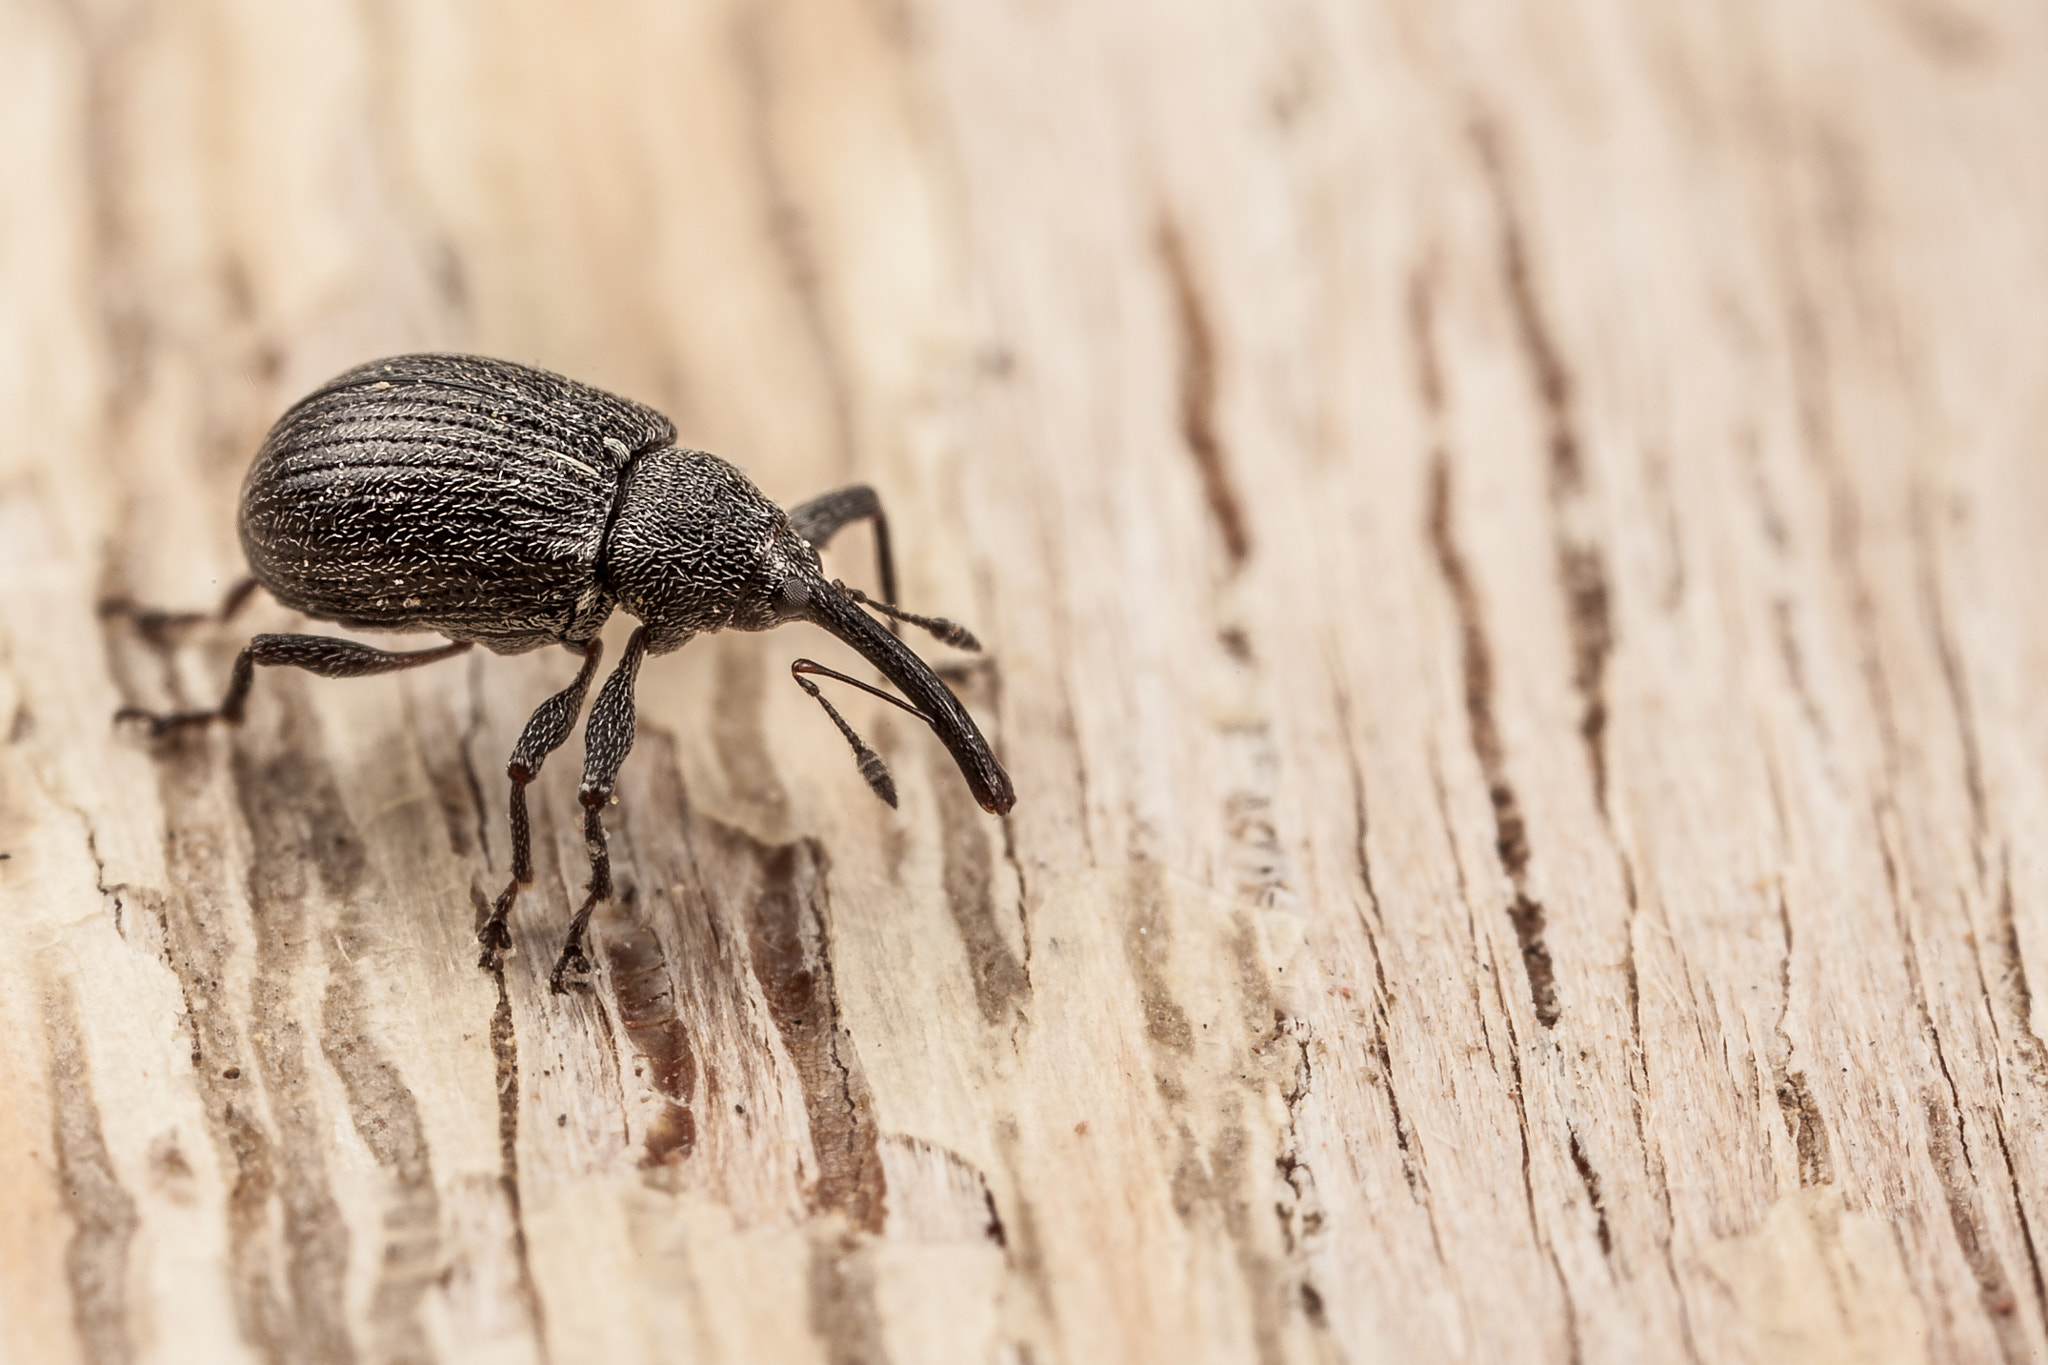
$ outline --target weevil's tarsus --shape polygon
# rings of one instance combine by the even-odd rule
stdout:
[[[543,702],[530,717],[506,770],[511,781],[510,818],[512,841],[512,876],[477,935],[484,947],[478,964],[487,970],[496,969],[510,941],[507,920],[521,888],[532,883],[531,838],[526,789],[537,777],[547,757],[566,740],[579,714],[602,654],[602,641],[594,638],[582,647],[582,665],[571,684]]]
[[[214,710],[161,714],[128,705],[115,714],[115,723],[144,722],[152,740],[173,732],[220,721],[232,724],[241,722],[256,665],[296,667],[323,677],[346,678],[376,675],[422,666],[466,652],[472,644],[463,640],[423,651],[393,652],[338,638],[298,634],[257,634],[237,657],[226,694]]]
[[[946,618],[916,614],[901,609],[889,603],[878,601],[836,580],[832,585],[858,604],[879,612],[894,621],[902,621],[922,627],[942,642],[954,648],[978,653],[983,648],[978,640],[966,627]]]
[[[862,776],[877,796],[892,808],[898,807],[898,797],[892,778],[879,754],[863,740],[806,674],[813,673],[849,683],[895,704],[924,720],[929,718],[874,688],[807,660],[799,659],[790,666],[792,675],[802,689],[821,705],[852,748]]]
[[[865,519],[872,524],[883,601],[893,605],[897,600],[897,585],[888,521],[875,490],[870,486],[861,484],[825,493],[793,508],[789,515],[797,534],[817,549],[823,549],[837,532],[850,522]]]

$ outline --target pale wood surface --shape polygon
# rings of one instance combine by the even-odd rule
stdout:
[[[1474,4],[480,3],[5,0],[0,18],[0,1351],[9,1361],[714,1361],[2029,1360],[2047,1355],[2048,1061],[2028,984],[2048,974],[2048,605],[2048,10],[2016,0]],[[249,454],[283,404],[349,362],[429,346],[536,361],[655,403],[785,501],[867,478],[892,507],[909,603],[972,622],[992,662],[955,675],[1016,776],[1015,814],[982,816],[930,736],[859,697],[842,703],[892,762],[904,802],[884,811],[784,664],[849,656],[811,630],[701,641],[643,672],[641,729],[613,820],[625,904],[598,920],[595,988],[552,999],[543,979],[582,879],[573,740],[537,787],[541,874],[501,980],[474,965],[474,909],[507,875],[503,763],[527,711],[574,669],[559,652],[347,683],[265,674],[246,727],[154,754],[107,723],[117,705],[211,701],[244,634],[290,623],[273,604],[157,643],[95,608],[110,596],[197,610],[240,575],[233,498]],[[865,533],[849,533],[834,566],[869,582]]]

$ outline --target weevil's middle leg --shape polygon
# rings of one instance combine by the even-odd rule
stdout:
[[[492,912],[477,934],[484,947],[478,964],[488,971],[496,968],[511,939],[505,924],[521,887],[532,883],[531,840],[526,788],[536,779],[548,755],[562,744],[573,727],[602,653],[602,641],[594,638],[583,647],[583,663],[571,684],[542,703],[530,717],[506,769],[511,782],[510,815],[513,866],[511,880],[494,904]]]
[[[645,652],[647,631],[645,627],[635,630],[621,659],[599,693],[586,726],[586,758],[579,799],[585,810],[585,840],[592,871],[586,897],[574,916],[561,953],[549,978],[552,991],[563,994],[567,977],[591,969],[583,945],[587,924],[597,905],[610,898],[612,890],[607,841],[602,818],[603,809],[610,801],[620,769],[633,743],[635,722],[634,683]]]

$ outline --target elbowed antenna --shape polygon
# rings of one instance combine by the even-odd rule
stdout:
[[[853,648],[890,679],[929,723],[956,762],[979,804],[990,813],[1005,814],[1013,807],[1015,796],[1013,786],[968,712],[928,665],[860,608],[847,594],[823,582],[810,583],[806,616]]]

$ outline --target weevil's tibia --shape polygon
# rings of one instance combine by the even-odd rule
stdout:
[[[146,721],[150,738],[159,738],[171,732],[218,721],[240,723],[256,665],[296,667],[330,679],[376,675],[426,665],[470,650],[470,641],[455,641],[437,648],[410,652],[392,652],[337,638],[297,634],[267,634],[255,636],[237,657],[226,694],[215,710],[157,714],[129,705],[118,710],[114,722]]]
[[[888,602],[878,601],[836,579],[832,585],[856,603],[876,611],[892,619],[920,626],[947,645],[964,651],[979,652],[982,648],[980,642],[965,626],[946,618],[916,614],[901,609]]]
[[[791,664],[791,674],[801,688],[822,706],[852,748],[863,778],[879,798],[892,808],[898,807],[898,799],[892,778],[879,754],[858,735],[806,674],[815,674],[843,681],[899,706],[922,719],[929,721],[921,713],[872,687],[806,659],[799,659]]]
[[[571,684],[543,702],[530,717],[506,769],[511,782],[510,819],[512,838],[512,876],[477,935],[484,947],[478,965],[494,971],[510,941],[507,919],[521,888],[533,882],[530,823],[525,789],[536,779],[547,757],[564,742],[579,714],[602,653],[602,641],[594,638],[583,647],[583,663]]]
[[[586,761],[578,798],[585,810],[585,840],[592,871],[587,896],[573,919],[561,953],[549,978],[554,993],[565,993],[567,977],[587,972],[591,966],[582,946],[587,924],[597,905],[610,898],[612,892],[607,843],[602,817],[603,808],[610,802],[619,771],[633,743],[635,723],[634,683],[646,650],[648,629],[643,626],[634,632],[617,667],[607,679],[592,708],[585,732]]]

